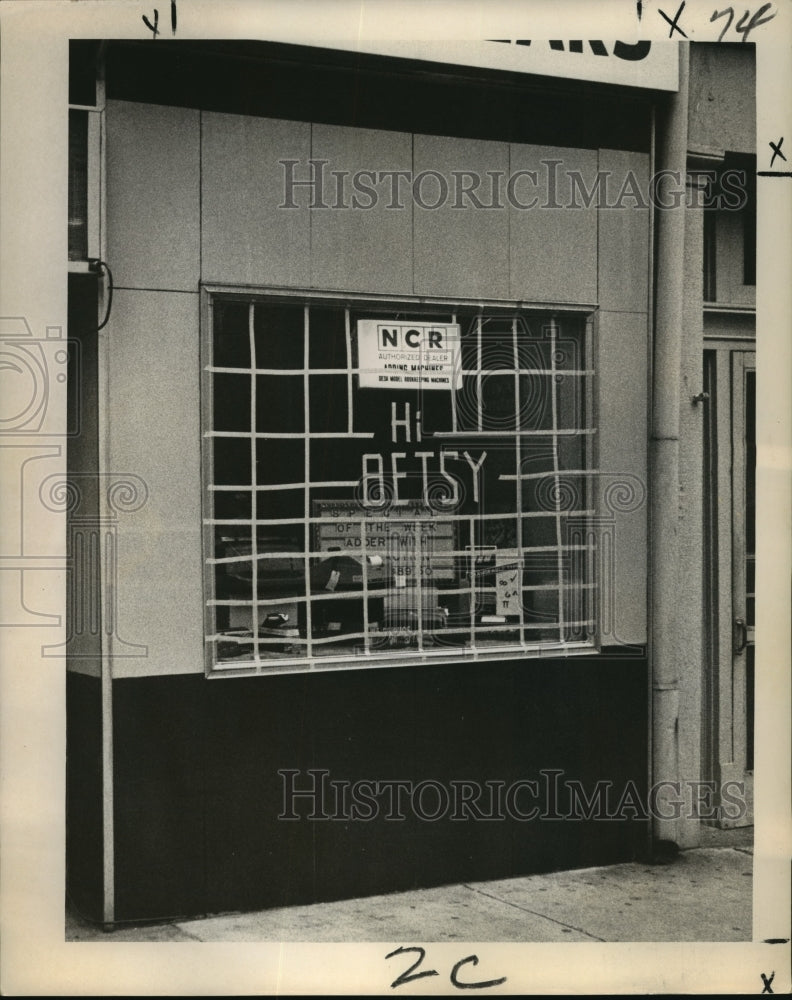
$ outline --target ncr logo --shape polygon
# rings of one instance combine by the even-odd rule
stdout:
[[[418,328],[413,326],[399,325],[378,325],[379,345],[380,349],[396,349],[407,348],[418,349],[422,347],[439,350],[444,350],[444,330],[425,326]]]
[[[358,375],[360,388],[396,389],[455,390],[459,388],[461,373],[461,344],[460,327],[458,323],[416,322],[402,322],[385,319],[357,320],[357,335]]]

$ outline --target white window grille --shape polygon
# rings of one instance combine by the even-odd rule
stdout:
[[[594,647],[596,639],[593,539],[595,453],[591,316],[579,311],[550,312],[493,305],[334,300],[328,297],[271,295],[216,290],[208,293],[203,354],[204,527],[207,665],[209,672],[275,672],[441,660],[481,659]],[[455,384],[438,390],[391,383],[383,365],[382,386],[370,387],[371,370],[359,367],[359,321],[458,329]]]

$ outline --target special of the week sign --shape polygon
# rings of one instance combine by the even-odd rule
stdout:
[[[318,551],[333,552],[359,560],[369,558],[368,576],[369,582],[384,581],[401,576],[407,581],[415,579],[418,569],[423,579],[451,581],[455,579],[453,551],[455,547],[454,523],[434,514],[431,509],[417,502],[411,502],[399,507],[391,507],[386,512],[364,509],[354,501],[332,500],[327,501],[317,500],[314,504],[315,515],[323,519],[316,527]],[[352,582],[362,582],[362,568],[359,579]]]
[[[360,371],[360,388],[443,390],[447,391],[456,390],[460,383],[460,328],[458,324],[440,324],[393,322],[374,320],[358,320],[357,328],[358,367]]]

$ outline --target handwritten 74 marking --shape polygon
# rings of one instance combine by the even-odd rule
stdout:
[[[741,41],[745,42],[753,29],[767,23],[775,17],[777,12],[774,12],[763,18],[762,16],[772,8],[772,3],[766,3],[755,12],[749,22],[750,11],[746,10],[735,26],[735,30],[742,35]],[[731,6],[720,11],[715,10],[711,16],[710,23],[720,18],[728,16],[728,20],[719,37],[718,42],[722,41],[734,18],[734,10]]]

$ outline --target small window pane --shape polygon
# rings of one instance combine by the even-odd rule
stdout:
[[[257,368],[304,369],[305,311],[302,305],[286,305],[278,303],[257,303],[255,307],[255,347]]]
[[[341,308],[331,308],[312,306],[310,310],[310,364],[312,369],[347,368],[346,311]]]
[[[321,375],[310,377],[310,424],[313,431],[346,431],[348,424],[348,382],[346,377]]]
[[[249,325],[250,305],[245,302],[220,300],[215,301],[213,305],[213,351],[212,364],[217,367],[224,367],[250,370]]]
[[[304,395],[302,378],[298,376],[260,376],[256,376],[256,430],[260,432],[295,433],[304,431]]]
[[[246,439],[216,437],[213,442],[213,482],[222,485],[230,485],[247,484],[251,482],[251,448],[250,441]]]
[[[251,375],[215,373],[212,380],[213,396],[214,428],[219,431],[235,431],[246,432],[250,430],[250,403]]]

